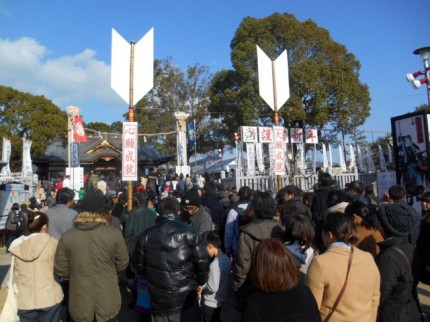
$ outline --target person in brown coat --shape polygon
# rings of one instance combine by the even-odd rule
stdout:
[[[380,295],[380,274],[373,258],[370,253],[362,251],[352,245],[358,240],[354,234],[354,224],[351,218],[341,213],[328,213],[322,224],[322,237],[327,250],[324,254],[317,256],[312,260],[308,273],[306,283],[310,288],[317,302],[323,322],[331,314],[330,322],[341,322],[346,321],[363,322],[376,321]],[[333,311],[334,305],[346,281],[346,285],[340,301]]]

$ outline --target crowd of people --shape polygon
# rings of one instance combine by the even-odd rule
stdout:
[[[358,181],[349,183],[344,189],[339,189],[329,173],[321,173],[313,192],[303,192],[298,186],[288,185],[274,193],[270,191],[255,191],[246,186],[229,190],[203,176],[172,175],[161,181],[151,175],[134,187],[132,211],[128,212],[126,184],[114,188],[107,184],[98,185],[105,177],[92,173],[83,192],[76,198],[76,192],[66,185],[45,193],[54,196],[55,202],[31,205],[22,209],[18,203],[12,206],[6,226],[9,232],[7,249],[16,259],[14,270],[19,281],[18,312],[21,321],[60,321],[61,308],[67,307],[69,321],[117,321],[122,299],[120,292],[130,290],[133,299],[128,305],[140,313],[142,321],[164,322],[173,321],[231,321],[225,311],[227,301],[232,301],[236,320],[246,321],[391,321],[424,321],[416,291],[418,282],[430,283],[430,191],[422,194],[422,214],[406,203],[406,191],[400,184],[389,187],[387,201],[378,203],[372,194]]]

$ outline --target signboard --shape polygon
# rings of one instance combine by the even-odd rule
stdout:
[[[242,142],[247,143],[254,143],[258,142],[258,134],[257,127],[246,126],[242,126],[241,129],[241,134]]]
[[[416,196],[419,192],[420,188],[428,188],[430,179],[428,155],[429,137],[428,124],[429,116],[424,112],[418,112],[416,113],[411,113],[392,118],[391,121],[393,137],[397,184],[403,184],[409,196]]]
[[[270,127],[258,127],[259,141],[261,143],[269,143],[273,142],[273,129]]]
[[[315,129],[307,129],[306,132],[306,143],[311,144],[318,144],[318,131]]]
[[[138,149],[138,127],[137,122],[123,122],[122,148],[122,181],[137,181],[138,167],[138,157],[137,153]]]

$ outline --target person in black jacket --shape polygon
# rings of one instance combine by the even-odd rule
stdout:
[[[137,243],[132,259],[132,264],[136,273],[143,275],[147,278],[149,291],[151,295],[151,313],[152,321],[161,322],[200,321],[200,313],[197,294],[197,287],[206,284],[209,271],[209,257],[200,237],[194,228],[177,220],[180,207],[178,201],[171,196],[161,200],[159,206],[160,215],[155,224],[144,231]]]
[[[385,240],[379,243],[380,251],[376,258],[376,263],[379,269],[381,277],[381,287],[380,304],[378,314],[378,322],[391,322],[395,321],[408,322],[417,322],[422,320],[414,282],[411,264],[414,250],[414,246],[407,241],[411,230],[414,225],[414,218],[403,212],[401,208],[397,207],[394,203],[378,210],[378,218],[382,227],[382,234]]]
[[[304,214],[309,217],[310,220],[312,220],[312,215],[311,211],[309,207],[303,203],[302,199],[303,191],[299,188],[296,186],[292,185],[288,185],[284,188],[285,194],[283,198],[283,203],[285,207],[291,206],[295,206],[296,207]]]

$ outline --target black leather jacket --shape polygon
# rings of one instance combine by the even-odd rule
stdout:
[[[196,230],[192,227],[178,221],[174,214],[159,216],[156,224],[148,228],[139,238],[132,259],[132,264],[135,271],[147,277],[151,299],[151,312],[156,315],[173,314],[192,306],[197,299],[196,289],[198,285],[202,285],[206,283],[209,271],[209,260],[207,252]]]

